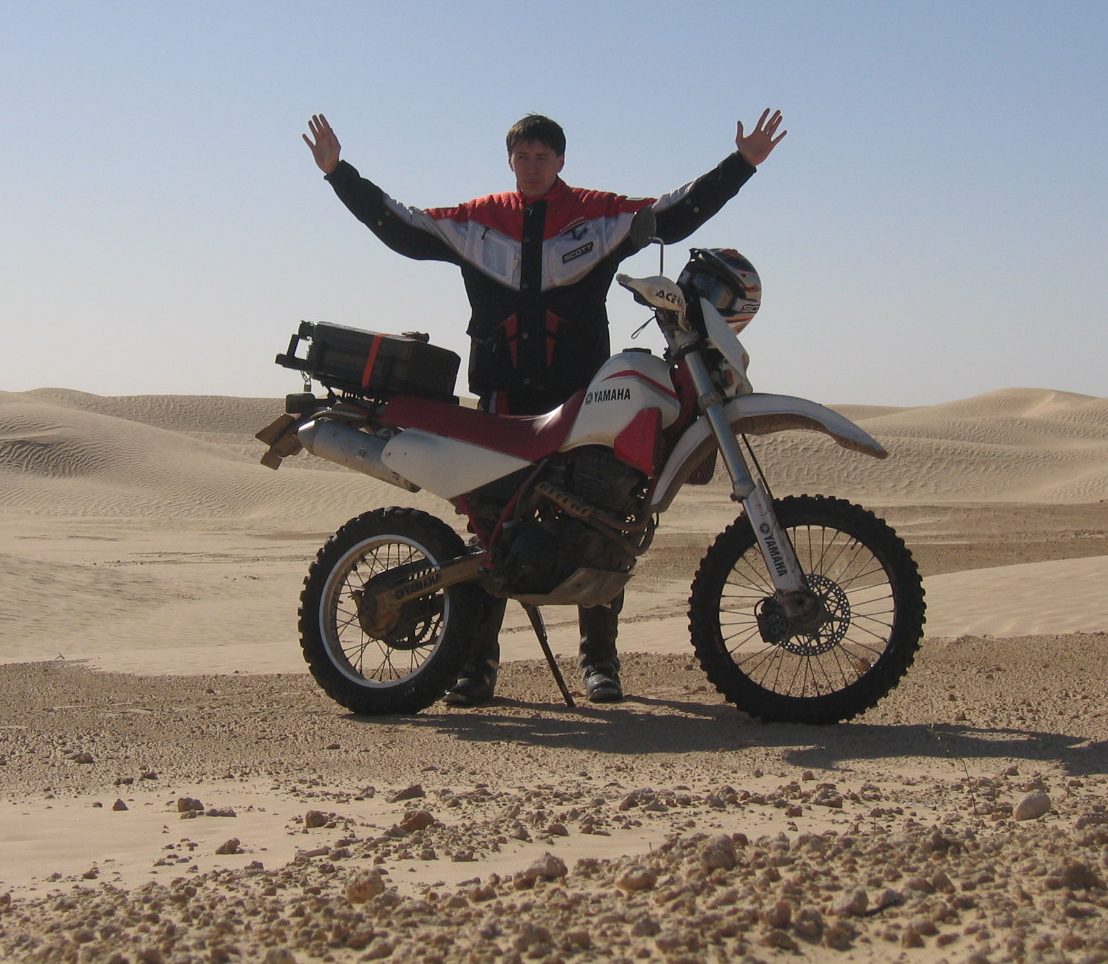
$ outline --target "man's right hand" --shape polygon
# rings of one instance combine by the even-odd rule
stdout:
[[[314,141],[305,134],[301,136],[312,152],[315,162],[322,172],[328,175],[334,171],[338,166],[341,147],[337,138],[324,115],[320,114],[311,117],[308,123],[309,129]]]

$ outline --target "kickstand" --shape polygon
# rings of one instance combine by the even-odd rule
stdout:
[[[575,707],[575,703],[556,661],[550,649],[544,622],[538,607],[528,604],[521,603],[530,620],[548,664],[568,707]]]

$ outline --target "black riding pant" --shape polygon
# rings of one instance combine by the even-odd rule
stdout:
[[[580,636],[579,653],[580,666],[610,663],[618,669],[619,664],[616,648],[616,639],[618,631],[618,617],[623,605],[624,595],[622,591],[610,604],[593,607],[578,607]],[[478,666],[485,662],[499,663],[500,651],[498,638],[505,614],[507,600],[489,596],[474,638],[470,662]]]

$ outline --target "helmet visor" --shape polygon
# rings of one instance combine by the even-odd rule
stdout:
[[[735,290],[733,286],[713,274],[705,272],[697,279],[697,288],[701,295],[726,318],[732,312],[737,301],[746,301]]]

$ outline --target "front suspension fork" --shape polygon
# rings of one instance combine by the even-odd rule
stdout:
[[[686,354],[686,362],[698,395],[698,403],[713,432],[723,461],[732,481],[732,499],[742,505],[750,521],[778,598],[785,607],[789,616],[804,618],[811,595],[791,542],[779,523],[764,485],[752,477],[724,410],[723,399],[714,385],[700,354],[694,351]]]

